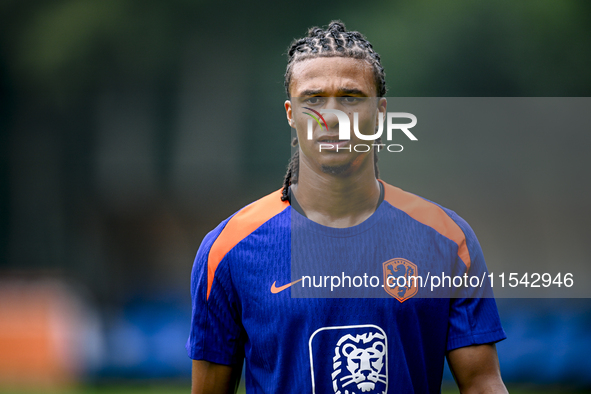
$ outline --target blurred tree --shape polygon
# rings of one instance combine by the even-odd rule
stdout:
[[[155,245],[148,234],[130,246],[125,233],[112,230],[124,223],[129,232],[141,232],[140,216],[153,225],[164,217],[177,225],[186,217],[186,240],[199,239],[210,226],[273,187],[280,187],[289,149],[289,132],[282,109],[285,51],[291,39],[304,35],[308,27],[326,24],[332,19],[342,19],[349,28],[365,33],[383,58],[390,96],[588,96],[591,91],[591,3],[583,0],[545,1],[530,3],[495,0],[483,3],[466,0],[362,3],[350,0],[334,3],[323,2],[307,5],[267,0],[255,4],[237,1],[142,0],[5,0],[0,3],[0,93],[4,116],[0,119],[4,191],[0,193],[4,250],[9,250],[6,265],[13,267],[59,267],[90,282],[102,276],[106,284],[111,271],[99,272],[110,252],[119,255],[123,266],[136,256],[136,265],[144,262],[133,250]],[[121,189],[113,188],[115,197],[135,188],[135,168],[155,167],[154,194],[138,188],[125,208],[114,208],[100,192],[100,179],[115,179],[127,170]],[[167,268],[164,257],[149,270],[156,281]],[[168,203],[177,222],[153,207]],[[194,124],[204,113],[212,118],[206,126]],[[102,178],[96,175],[103,157],[108,163]],[[114,153],[104,148],[126,143],[130,145]],[[233,149],[212,149],[222,142]],[[207,183],[196,176],[208,172]],[[123,282],[132,280],[131,268]],[[119,234],[115,240],[103,233]]]

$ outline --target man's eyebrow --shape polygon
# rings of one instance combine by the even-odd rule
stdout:
[[[300,93],[299,96],[310,96],[317,95],[323,93],[323,90],[321,89],[307,89]]]
[[[348,88],[342,87],[337,90],[339,95],[340,94],[344,94],[362,96],[367,96],[367,94],[363,91],[359,89],[353,88]],[[302,97],[307,96],[321,95],[325,92],[321,89],[309,89],[302,91],[298,96]]]
[[[356,95],[361,96],[367,96],[367,94],[361,90],[354,88],[339,88],[339,93],[344,94]]]

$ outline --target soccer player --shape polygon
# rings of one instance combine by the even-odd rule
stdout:
[[[307,37],[292,42],[284,81],[288,97],[284,107],[289,124],[296,129],[298,147],[289,164],[283,188],[254,202],[225,220],[204,238],[194,262],[191,285],[193,312],[187,351],[193,362],[192,393],[234,393],[244,361],[246,365],[246,393],[440,393],[445,356],[462,393],[505,393],[494,343],[505,338],[493,297],[421,297],[416,284],[368,288],[370,297],[344,298],[297,297],[307,280],[294,276],[294,260],[312,261],[308,268],[321,272],[336,261],[354,261],[342,282],[355,280],[361,272],[373,272],[391,278],[423,272],[448,272],[458,275],[482,275],[487,272],[479,243],[469,225],[452,211],[379,180],[376,149],[355,151],[351,146],[367,142],[368,135],[373,135],[387,106],[384,73],[379,56],[361,33],[346,30],[342,22],[332,22],[327,29],[311,28]],[[339,116],[326,110],[340,110],[367,138],[351,132],[351,140],[339,140]],[[313,123],[312,139],[308,139],[308,119],[325,111],[321,121]]]

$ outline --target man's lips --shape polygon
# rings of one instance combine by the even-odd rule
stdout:
[[[349,144],[351,140],[341,140],[337,138],[339,137],[321,137],[315,141],[317,142],[315,143],[324,145],[326,146],[322,149],[326,149],[330,150],[331,147],[336,149],[338,147],[343,147]]]
[[[316,141],[319,143],[334,143],[347,142],[350,140],[342,140],[338,138],[338,134],[337,136],[322,136],[318,137]]]

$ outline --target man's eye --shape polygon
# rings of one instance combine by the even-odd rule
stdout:
[[[319,104],[321,102],[321,98],[319,97],[311,97],[307,99],[306,100],[307,103],[312,105]]]
[[[341,101],[347,104],[353,104],[358,102],[362,100],[358,97],[350,97],[346,96],[348,97],[343,97],[342,96]]]

